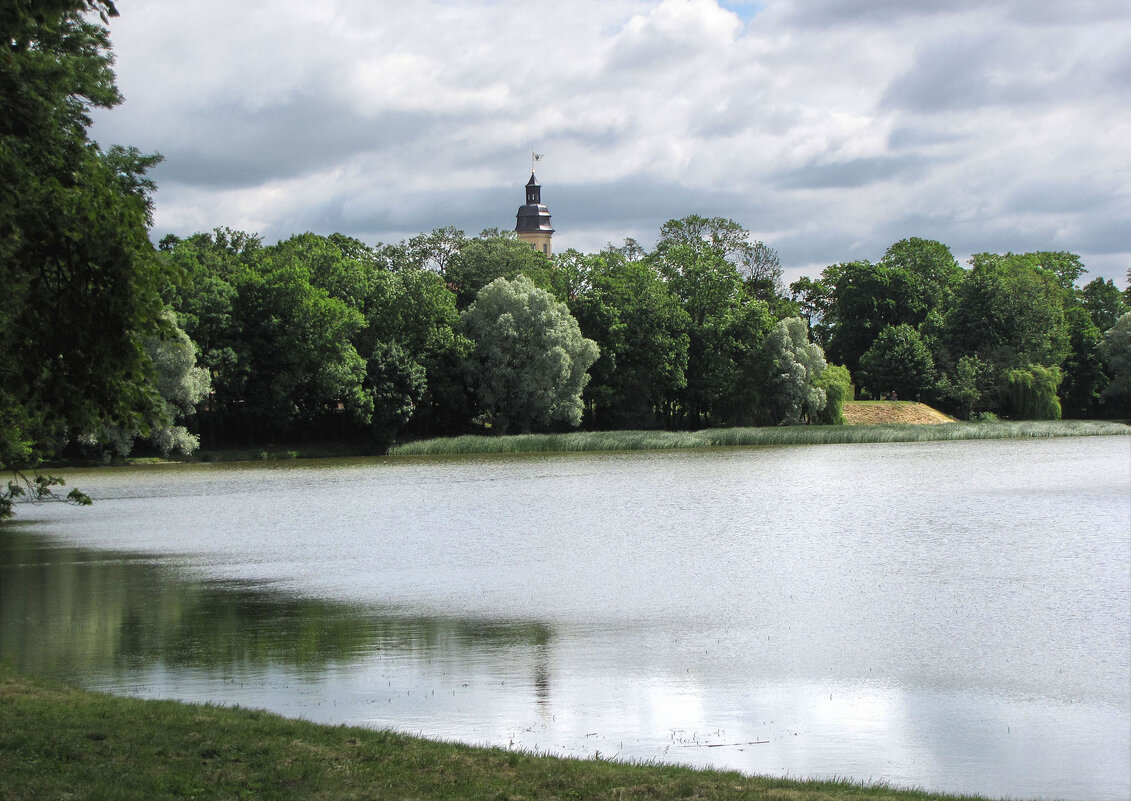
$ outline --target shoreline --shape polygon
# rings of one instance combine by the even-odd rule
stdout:
[[[668,764],[573,758],[440,741],[385,730],[318,724],[249,708],[114,696],[23,675],[0,663],[0,798],[15,799],[79,796],[131,799],[260,797],[304,799],[409,797],[419,799],[511,798],[730,799],[792,798],[796,801],[953,801],[985,798],[892,787],[882,783],[783,779]]]
[[[367,453],[354,443],[317,441],[276,443],[254,446],[203,449],[187,457],[142,456],[106,461],[79,458],[52,460],[37,467],[38,472],[111,466],[280,461],[331,458],[379,458],[385,456],[532,454],[689,450],[752,447],[1012,439],[1096,436],[1131,436],[1131,424],[1122,421],[1064,420],[1060,421],[1019,421],[916,423],[881,423],[763,427],[712,428],[693,431],[644,430],[578,431],[564,433],[503,435],[473,434],[410,441],[390,447],[386,453]]]

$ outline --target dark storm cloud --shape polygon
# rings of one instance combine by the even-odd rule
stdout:
[[[1131,256],[1131,204],[1125,204],[1122,215],[1109,215],[1105,217],[1087,217],[1083,219],[1079,230],[1075,232],[1069,241],[1060,241],[1060,250],[1069,247],[1086,253]],[[1131,258],[1127,258],[1124,263],[1125,268],[1131,269]]]
[[[953,13],[985,7],[984,0],[799,0],[790,5],[785,17],[788,22],[799,26],[820,28],[841,26],[848,24],[866,24],[889,23],[902,18]]]
[[[205,110],[192,118],[200,124],[199,129],[182,131],[163,151],[167,159],[156,176],[188,185],[223,188],[254,185],[269,180],[290,178],[333,166],[356,153],[394,149],[416,141],[424,131],[443,125],[445,121],[441,115],[421,112],[384,112],[372,118],[360,117],[349,110],[309,95],[291,103],[256,110],[222,105]]]
[[[1004,200],[1003,207],[1007,213],[1063,214],[1096,214],[1102,217],[1111,207],[1111,195],[1088,183],[1057,180],[1032,180],[1023,182],[1012,188]]]
[[[928,127],[902,126],[892,130],[888,137],[888,148],[894,151],[914,149],[955,142],[961,140],[961,135],[947,131],[942,131]]]
[[[1116,103],[1126,97],[1131,75],[1131,35],[1122,43],[1090,41],[1064,33],[1042,33],[1034,38],[1023,36],[1015,29],[976,34],[954,34],[928,43],[919,50],[910,69],[890,82],[881,99],[880,108],[928,113],[957,110],[971,110],[989,106],[1019,107],[1077,104],[1087,100],[1108,98]]]
[[[861,240],[856,232],[841,228],[831,221],[826,220],[805,228],[776,237],[771,244],[778,250],[783,266],[788,269],[791,265],[821,265],[815,269],[804,271],[811,277],[815,277],[823,267],[837,263],[863,259],[875,260],[881,255],[886,245],[881,246],[871,238]]]
[[[1000,225],[996,219],[988,218],[974,221],[966,220],[958,221],[951,215],[915,213],[901,216],[878,224],[870,234],[878,258],[890,245],[907,238],[916,237],[940,242],[948,247],[954,255],[982,252],[1002,252],[1039,249],[1026,246],[1011,228]]]
[[[1105,22],[1131,18],[1131,11],[1126,4],[1107,0],[1074,0],[1070,2],[1040,2],[1036,0],[998,0],[990,4],[982,0],[796,0],[786,5],[784,18],[788,23],[804,27],[821,28],[849,25],[885,25],[907,19],[953,15],[971,12],[990,12],[1012,22],[1040,26]]]
[[[1119,20],[1131,20],[1131,6],[1125,3],[1108,0],[1072,0],[1072,2],[1036,2],[1032,0],[1012,0],[1007,3],[1008,17],[1011,21],[1027,24],[1040,25],[1075,25],[1095,23],[1107,23]]]
[[[959,109],[971,109],[995,103],[1016,102],[1029,99],[1034,93],[1031,88],[1019,85],[1012,79],[1002,78],[995,70],[997,58],[997,44],[987,37],[954,36],[927,46],[919,54],[911,69],[890,83],[883,95],[881,107],[926,113]]]
[[[370,244],[395,242],[402,238],[450,226],[475,236],[485,229],[514,230],[516,210],[522,201],[522,186],[512,189],[497,187],[449,192],[440,187],[434,192],[398,193],[396,204],[383,204],[361,209],[341,196],[304,207],[289,220],[275,221],[263,233],[268,241],[288,236],[295,231],[338,232],[357,237]]]
[[[957,221],[943,216],[910,215],[878,225],[873,235],[881,253],[891,243],[910,236],[937,240],[950,247],[955,254],[1049,251],[1067,251],[1098,256],[1124,254],[1131,251],[1125,220],[1110,216],[1079,215],[1078,224],[1068,226],[1067,232],[1062,234],[1061,225],[1052,223],[1019,225],[1002,218]],[[1117,277],[1119,272],[1104,272],[1106,277]],[[1092,275],[1101,274],[1093,265],[1089,265]]]
[[[779,189],[809,189],[861,187],[884,181],[903,180],[912,180],[920,176],[929,168],[931,160],[916,156],[877,156],[830,163],[814,163],[798,168],[779,173],[771,178],[772,185]]]
[[[578,227],[605,227],[621,225],[626,228],[648,226],[657,229],[665,221],[695,213],[707,216],[717,215],[721,209],[735,209],[735,197],[726,191],[700,189],[650,180],[622,180],[615,182],[592,183],[546,188],[542,194],[552,213]]]

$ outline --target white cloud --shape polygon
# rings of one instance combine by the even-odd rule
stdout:
[[[254,228],[271,240],[301,230],[342,231],[376,242],[453,223],[476,230],[512,226],[531,146],[548,155],[538,170],[561,245],[592,249],[630,235],[650,243],[666,218],[695,212],[731,216],[781,251],[783,262],[794,271],[852,258],[878,258],[893,240],[911,235],[939,237],[957,252],[1065,248],[1085,255],[1091,271],[1123,282],[1131,247],[1117,232],[1131,214],[1131,14],[1121,2],[1090,0],[1069,16],[1021,2],[846,0],[717,3],[713,0],[579,0],[567,4],[433,0],[410,3],[322,0],[298,3],[205,0],[187,6],[136,0],[111,25],[126,106],[98,116],[97,137],[162,152],[168,161],[158,169],[158,229],[183,233],[216,225]]]

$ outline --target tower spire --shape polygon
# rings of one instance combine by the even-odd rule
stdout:
[[[526,203],[517,210],[515,230],[519,239],[529,244],[534,250],[539,251],[548,257],[552,255],[551,240],[554,230],[551,225],[549,211],[541,201],[540,191],[541,187],[534,173],[534,164],[542,158],[542,154],[538,154],[531,150],[532,166],[530,178],[525,187]]]

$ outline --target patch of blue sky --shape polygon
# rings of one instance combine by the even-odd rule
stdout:
[[[748,22],[765,9],[765,3],[761,0],[719,0],[719,5],[735,14],[744,22]]]

